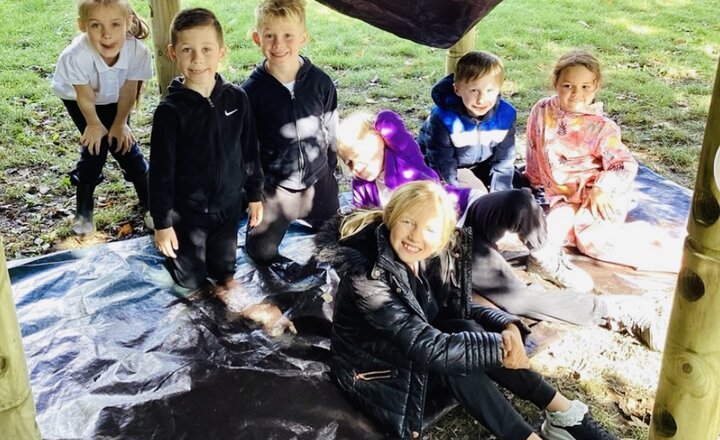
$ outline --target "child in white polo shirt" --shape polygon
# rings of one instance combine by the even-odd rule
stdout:
[[[71,181],[77,188],[77,208],[71,231],[78,235],[89,235],[94,232],[93,215],[93,195],[95,187],[103,180],[102,170],[109,151],[118,162],[127,181],[132,182],[137,192],[141,210],[146,214],[148,209],[148,165],[129,126],[129,116],[139,97],[143,81],[152,78],[151,56],[147,47],[140,41],[148,36],[148,26],[134,11],[127,0],[80,0],[78,4],[78,25],[82,33],[73,39],[72,43],[64,49],[59,58],[52,83],[53,90],[60,97],[81,134],[80,142],[83,147],[80,158],[75,169],[70,173]],[[146,225],[152,229],[150,217],[145,214]]]

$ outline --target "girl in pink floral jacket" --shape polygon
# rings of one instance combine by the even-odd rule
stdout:
[[[635,234],[638,225],[624,224],[629,205],[629,193],[638,169],[638,163],[621,140],[619,126],[604,115],[602,102],[594,101],[602,80],[599,63],[595,56],[584,50],[572,50],[561,57],[553,69],[553,84],[556,94],[541,100],[531,110],[527,124],[527,164],[525,172],[533,189],[543,188],[549,203],[547,221],[549,240],[562,244],[576,245],[581,252],[594,258],[638,267],[643,265],[642,259],[647,257],[638,252],[652,245],[650,237],[646,241]]]

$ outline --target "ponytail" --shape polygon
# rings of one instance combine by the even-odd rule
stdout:
[[[130,9],[131,24],[129,29],[129,33],[136,38],[140,40],[144,40],[148,37],[150,32],[149,27],[146,21],[137,15],[134,10]]]
[[[383,215],[383,211],[375,209],[377,210],[358,210],[351,213],[342,220],[340,227],[340,238],[341,240],[351,236],[357,233],[368,225],[381,219]]]

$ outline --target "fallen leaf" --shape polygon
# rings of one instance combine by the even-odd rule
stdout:
[[[133,231],[132,225],[128,222],[122,224],[118,227],[117,238],[121,239],[131,234]]]

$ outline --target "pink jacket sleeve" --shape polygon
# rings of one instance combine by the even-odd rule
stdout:
[[[619,127],[612,121],[606,118],[605,125],[599,135],[599,140],[596,153],[597,157],[601,158],[603,170],[598,177],[594,185],[608,192],[614,192],[618,191],[625,192],[630,186],[638,171],[638,163],[629,150],[622,142]]]

